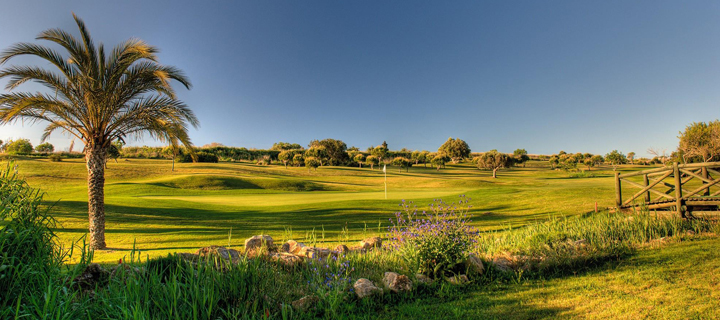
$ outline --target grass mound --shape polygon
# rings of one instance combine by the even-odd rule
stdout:
[[[322,186],[315,183],[301,180],[285,179],[248,179],[228,176],[206,175],[193,175],[189,176],[181,177],[154,183],[156,185],[173,188],[201,190],[225,190],[248,189],[261,189],[285,191],[312,191],[323,190]]]

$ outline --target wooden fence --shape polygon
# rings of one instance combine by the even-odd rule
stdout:
[[[671,166],[622,174],[617,171],[615,175],[616,193],[616,205],[618,209],[628,209],[633,207],[644,206],[652,210],[671,210],[683,217],[687,217],[688,212],[716,211],[720,202],[720,162],[708,162],[706,163],[682,164],[675,163]],[[637,190],[630,198],[623,199],[623,189],[626,185]],[[642,182],[631,181],[627,178],[642,176]],[[695,179],[694,183],[689,183]]]

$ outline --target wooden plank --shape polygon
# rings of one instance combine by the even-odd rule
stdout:
[[[651,199],[651,193],[648,191],[645,196],[645,201],[646,203],[650,203]],[[647,187],[649,184],[649,179],[648,175],[644,175],[644,185]]]
[[[659,168],[651,169],[622,174],[621,173],[620,178],[624,178],[636,176],[640,175],[658,173],[666,171],[672,171],[672,168],[662,167]]]
[[[688,175],[703,181],[704,182],[711,183],[712,181],[700,175],[696,172],[692,172],[694,171],[680,169],[680,172],[682,172]],[[706,170],[702,170],[700,171],[705,171],[705,175],[707,172]],[[685,184],[685,182],[682,183]],[[702,168],[705,169],[707,168]]]
[[[663,197],[670,199],[675,199],[673,197],[653,189],[650,189],[646,191],[652,192]],[[623,179],[619,179],[622,180],[624,182],[634,186],[642,189],[645,187],[640,184],[636,183],[635,182]]]
[[[683,199],[682,181],[679,169],[679,165],[676,161],[673,165],[673,172],[675,183],[675,188],[676,210],[677,214],[684,218],[685,218],[684,213],[682,209]]]
[[[679,165],[679,168],[693,168],[712,167],[720,167],[720,162],[705,162],[701,163],[695,163]]]
[[[623,207],[624,206],[630,203],[637,198],[645,193],[648,193],[648,199],[649,197],[649,193],[651,188],[660,183],[664,181],[662,180],[666,178],[673,172],[666,172],[661,178],[654,181],[650,184],[646,186],[640,191],[635,194],[629,199],[623,203]],[[646,185],[648,180],[647,176],[644,176],[646,181]]]
[[[616,194],[616,204],[617,208],[621,208],[622,206],[622,192],[621,187],[620,174],[619,172],[615,172],[615,176]]]
[[[720,182],[720,179],[712,181],[711,182],[707,184],[703,184],[703,186],[685,195],[685,197],[690,197],[694,195],[699,193],[704,190],[707,190],[708,192],[706,192],[707,196],[709,196],[709,189],[711,187],[715,185]]]
[[[709,180],[710,180],[710,177],[706,166],[701,169],[701,174],[704,179]],[[708,196],[709,196],[710,192],[710,188],[708,187],[709,188],[705,188],[705,191],[703,195]]]

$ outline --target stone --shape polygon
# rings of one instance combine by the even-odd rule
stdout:
[[[232,249],[228,249],[224,247],[220,246],[208,246],[210,247],[205,247],[198,250],[196,254],[200,258],[206,258],[216,256],[226,260],[232,261],[236,261],[240,259],[240,253],[236,250]]]
[[[104,286],[108,283],[111,273],[103,268],[97,263],[92,263],[87,265],[83,272],[74,279],[73,280],[73,284],[83,291],[89,290],[93,290],[97,287]]]
[[[312,259],[324,259],[328,257],[331,253],[331,250],[323,248],[309,247],[302,247],[298,253],[296,254],[299,256],[306,257]]]
[[[587,245],[588,241],[585,239],[579,239],[581,240],[574,241],[573,244],[575,246],[583,246]]]
[[[459,285],[468,283],[469,281],[468,277],[466,275],[462,274],[463,275],[458,275],[451,277],[447,279],[449,283],[456,285]]]
[[[340,244],[342,245],[338,245],[335,249],[335,251],[341,254],[349,252],[350,250],[346,245]]]
[[[372,237],[364,239],[360,242],[360,246],[365,250],[369,250],[373,248],[381,248],[382,244],[382,238],[378,237]]]
[[[432,283],[432,279],[427,276],[423,274],[415,274],[415,279],[420,283],[427,284]]]
[[[394,272],[385,272],[383,279],[383,282],[386,288],[387,288],[393,292],[397,293],[403,291],[412,291],[412,283],[408,277]]]
[[[295,266],[303,262],[303,258],[289,253],[283,253],[285,252],[281,253],[273,253],[269,256],[272,262],[273,261],[279,262],[282,264],[286,266],[291,266],[289,267]]]
[[[362,299],[366,297],[370,296],[378,292],[381,292],[382,290],[374,285],[371,281],[365,278],[360,278],[354,283],[353,288],[358,297],[358,298]]]
[[[198,254],[188,253],[177,253],[178,256],[184,260],[192,262],[195,262],[199,260],[199,256]]]
[[[268,235],[257,235],[252,237],[245,240],[245,252],[254,251],[262,247],[266,247],[270,251],[274,251],[273,238]]]
[[[495,257],[492,262],[495,268],[503,272],[510,272],[514,270],[511,268],[512,262],[508,259],[504,257]]]
[[[466,268],[471,271],[478,275],[482,275],[484,272],[484,266],[482,260],[474,254],[470,254],[465,264],[466,264]]]
[[[295,301],[291,302],[292,307],[297,311],[306,311],[311,308],[314,304],[318,302],[318,298],[314,296],[305,296]]]
[[[282,245],[281,250],[282,252],[286,252],[294,254],[298,254],[303,247],[305,247],[306,246],[302,243],[297,242],[293,240],[288,241]]]

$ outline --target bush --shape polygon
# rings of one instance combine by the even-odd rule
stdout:
[[[59,154],[51,154],[49,157],[50,161],[55,162],[61,162],[62,160],[62,156]]]
[[[388,237],[391,242],[391,247],[399,252],[406,262],[409,270],[436,278],[454,275],[456,272],[460,272],[459,266],[466,261],[477,240],[478,231],[468,225],[469,221],[468,211],[471,207],[468,203],[470,199],[463,195],[458,202],[448,204],[439,199],[429,206],[431,211],[418,214],[418,210],[411,200],[407,205],[404,200],[400,205],[404,209],[396,214],[395,220],[391,219]]]
[[[17,140],[12,140],[7,142],[5,146],[5,152],[12,155],[17,154],[29,154],[33,152],[33,147],[31,143],[30,143],[28,139],[19,139]]]
[[[40,152],[46,152],[44,153],[54,152],[54,146],[51,144],[47,142],[46,142],[35,147],[35,151]]]
[[[309,170],[312,168],[316,170],[321,164],[319,160],[317,158],[313,157],[308,157],[306,158],[305,159],[305,165],[308,169]]]
[[[219,159],[217,155],[201,151],[196,153],[197,162],[212,163],[218,163]],[[179,163],[180,162],[184,163],[193,162],[192,156],[189,154],[182,154],[177,158]]]

